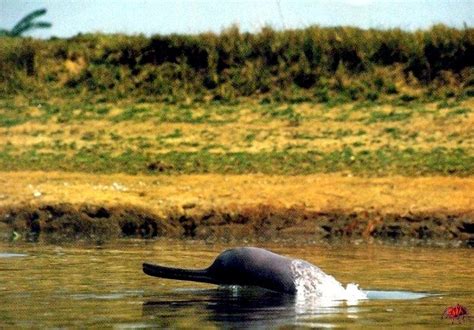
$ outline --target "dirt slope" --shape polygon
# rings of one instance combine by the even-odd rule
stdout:
[[[407,238],[458,241],[470,245],[474,240],[474,178],[438,177],[396,177],[370,178],[350,177],[339,174],[323,174],[302,176],[230,175],[132,176],[128,175],[102,175],[54,172],[2,172],[0,176],[0,231],[18,230],[37,231],[47,229],[52,232],[64,230],[72,224],[64,220],[65,214],[82,213],[77,222],[100,218],[105,227],[115,221],[117,227],[113,234],[127,234],[147,236],[180,236],[209,239],[230,238],[283,238],[290,237],[310,239],[330,238],[334,237],[367,238],[377,237],[391,239]],[[97,231],[78,227],[77,232],[85,231],[92,235],[99,235]],[[62,219],[64,226],[53,225],[55,218]]]

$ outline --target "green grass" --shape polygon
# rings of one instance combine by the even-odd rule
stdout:
[[[394,139],[400,139],[402,133],[400,129],[395,127],[386,127],[388,128],[384,128],[384,133],[388,134]]]
[[[183,132],[179,129],[175,129],[172,133],[166,135],[160,136],[159,135],[157,139],[161,140],[162,139],[172,139],[181,138],[183,136]]]
[[[374,101],[363,101],[331,107],[309,102],[298,104],[248,99],[232,105],[214,101],[204,101],[196,103],[137,103],[134,99],[111,102],[106,101],[81,103],[81,99],[47,100],[25,98],[21,99],[0,99],[0,170],[55,170],[112,173],[155,173],[148,170],[148,164],[158,161],[168,164],[167,173],[233,173],[302,174],[345,171],[360,175],[473,175],[473,134],[464,128],[472,119],[472,99],[425,103],[418,100],[402,105],[394,105],[390,102]]]
[[[112,117],[109,119],[113,122],[116,123],[120,122],[133,120],[138,121],[146,119],[146,118],[151,116],[150,113],[150,109],[144,108],[140,108],[133,106],[126,108],[122,113]]]
[[[10,117],[4,116],[6,117],[1,116],[3,117],[0,117],[0,127],[10,127],[22,124],[28,120],[26,118],[16,117]]]
[[[256,135],[255,133],[251,133],[246,135],[245,134],[244,141],[247,142],[249,144],[250,144],[256,139]]]
[[[369,124],[380,122],[384,122],[403,121],[409,119],[412,115],[412,113],[410,112],[391,111],[388,113],[383,112],[379,111],[372,111],[369,118],[365,121]]]
[[[294,139],[309,140],[313,140],[317,137],[311,134],[305,133],[301,133],[297,132],[292,135],[293,140]]]
[[[263,106],[262,111],[263,118],[267,118],[267,120],[283,120],[287,121],[288,125],[293,126],[298,126],[304,119],[302,115],[295,111],[295,109],[290,105],[283,107],[275,105],[271,105],[267,106]]]
[[[405,175],[424,175],[437,174],[466,176],[474,174],[474,158],[461,148],[450,149],[442,148],[435,148],[429,151],[423,151],[411,149],[382,148],[375,150],[354,151],[350,146],[330,152],[299,152],[287,151],[251,153],[243,152],[212,153],[205,150],[194,152],[169,152],[161,154],[152,154],[129,150],[115,156],[103,146],[99,144],[86,148],[82,148],[70,156],[60,152],[54,153],[38,152],[32,149],[18,153],[5,149],[0,152],[0,169],[5,170],[52,170],[79,171],[97,173],[135,173],[156,174],[148,169],[148,164],[158,161],[166,165],[166,173],[173,174],[208,173],[236,174],[255,173],[296,175],[347,171],[357,175],[376,176],[392,174]]]
[[[456,108],[448,112],[447,116],[449,117],[460,116],[464,116],[472,112],[472,110],[467,108]]]

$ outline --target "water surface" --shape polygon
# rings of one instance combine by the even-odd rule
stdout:
[[[357,328],[378,327],[413,328],[443,328],[451,325],[451,321],[440,319],[445,307],[460,303],[474,310],[474,271],[472,265],[473,251],[468,249],[452,249],[366,245],[362,246],[346,245],[321,246],[313,245],[297,246],[263,245],[275,252],[311,262],[344,284],[356,283],[367,293],[369,300],[335,301],[323,304],[316,301],[253,288],[219,287],[211,285],[154,278],[144,275],[141,270],[142,261],[192,268],[206,268],[219,252],[234,246],[224,245],[207,245],[200,242],[127,240],[100,246],[58,246],[38,244],[16,244],[0,243],[0,328],[15,327],[89,327],[112,326],[116,328],[169,327],[209,327],[264,328],[281,326],[346,327]],[[462,322],[459,327],[473,328],[473,319]]]

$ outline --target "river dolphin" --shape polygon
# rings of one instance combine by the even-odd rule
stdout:
[[[202,282],[220,285],[256,286],[279,292],[292,294],[296,293],[295,273],[292,266],[294,259],[279,255],[261,248],[249,247],[241,247],[227,250],[221,253],[208,268],[196,270],[167,267],[148,263],[143,263],[143,272],[148,275],[162,278]]]

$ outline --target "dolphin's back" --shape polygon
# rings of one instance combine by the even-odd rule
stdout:
[[[227,250],[220,254],[213,263],[207,270],[209,275],[216,279],[220,284],[237,285],[252,285],[261,287],[280,292],[294,293],[296,291],[293,273],[291,267],[292,259],[276,254],[264,249],[248,247]]]

